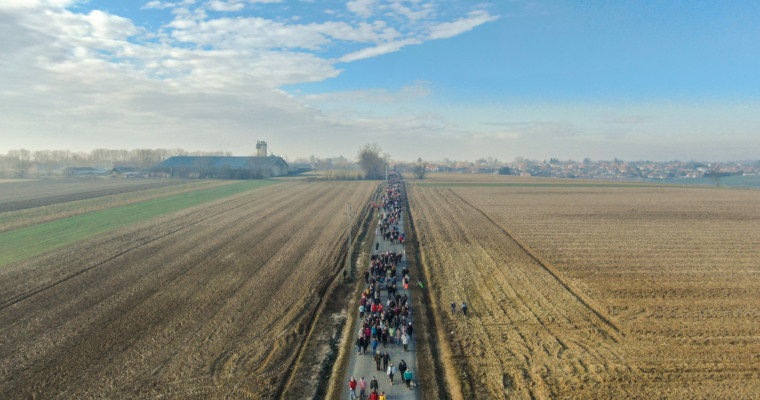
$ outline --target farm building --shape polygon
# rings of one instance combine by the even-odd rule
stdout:
[[[245,179],[257,179],[284,175],[289,172],[289,165],[280,157],[271,155],[269,156],[239,157],[227,156],[174,156],[163,161],[151,169],[151,173],[155,176],[193,178]]]

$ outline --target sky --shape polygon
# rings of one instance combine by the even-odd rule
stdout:
[[[505,162],[517,158],[574,160],[731,161],[760,159],[760,1],[429,0],[0,0],[0,154],[12,149],[89,151],[93,149],[180,148],[190,151],[228,151],[241,156],[255,154],[256,140],[266,140],[270,151],[289,160],[310,156],[355,158],[360,147],[375,142],[394,160],[470,160],[492,157]]]

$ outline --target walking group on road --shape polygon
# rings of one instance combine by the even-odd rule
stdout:
[[[399,292],[401,288],[408,289],[410,280],[408,267],[404,267],[400,272],[397,267],[403,257],[403,252],[386,251],[371,255],[370,265],[364,273],[365,288],[362,292],[359,308],[360,328],[355,341],[357,355],[367,355],[368,346],[372,348],[370,362],[374,361],[376,370],[387,375],[389,385],[393,385],[395,376],[400,377],[407,388],[412,389],[414,374],[403,359],[394,364],[386,348],[403,346],[405,353],[414,335],[414,326],[411,320],[411,303],[407,294]],[[404,232],[398,228],[402,210],[401,182],[398,175],[392,174],[389,178],[387,188],[379,203],[378,222],[374,252],[379,252],[381,239],[391,244],[404,244]],[[381,390],[377,379],[374,375],[369,384],[369,391],[367,395],[367,383],[364,377],[357,381],[353,375],[349,382],[350,399],[388,400],[385,391]]]

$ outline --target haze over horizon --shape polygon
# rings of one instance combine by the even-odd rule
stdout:
[[[145,1],[7,0],[0,3],[0,29],[4,36],[0,74],[0,154],[12,149],[88,151],[97,148],[181,148],[191,151],[230,151],[235,155],[253,154],[257,138],[268,142],[270,151],[290,158],[344,156],[351,159],[365,143],[377,143],[396,160],[473,160],[490,156],[508,162],[515,158],[548,159],[727,161],[757,160],[760,143],[760,3],[752,1],[711,2],[673,1],[612,2],[415,0],[209,0]]]

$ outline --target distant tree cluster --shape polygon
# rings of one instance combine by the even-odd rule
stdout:
[[[343,156],[321,158],[313,155],[307,158],[300,157],[293,160],[292,162],[296,164],[309,164],[312,169],[316,171],[357,171],[359,168],[357,163],[348,159]]]
[[[372,144],[368,144],[361,148],[360,148],[357,156],[359,164],[364,171],[366,179],[384,179],[386,170],[388,163],[389,155],[385,154],[381,155],[382,150],[378,144],[374,143]]]
[[[25,149],[10,150],[4,155],[0,155],[0,177],[12,178],[40,177],[64,174],[72,168],[81,167],[91,167],[103,169],[110,169],[116,166],[129,166],[145,170],[172,156],[229,156],[232,152],[190,152],[183,149],[137,149],[127,150],[104,149],[100,148],[87,152],[74,152],[67,150],[52,150],[32,151]]]

